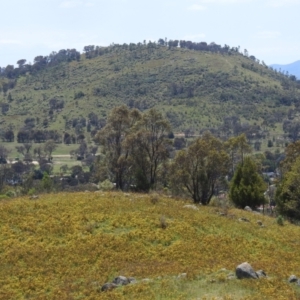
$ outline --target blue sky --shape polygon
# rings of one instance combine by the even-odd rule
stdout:
[[[82,53],[84,45],[94,45],[105,46],[114,43],[142,42],[144,40],[156,41],[160,38],[179,39],[198,41],[214,42],[222,45],[227,44],[235,47],[240,46],[241,50],[247,49],[250,55],[254,55],[268,64],[288,64],[300,59],[300,28],[297,24],[300,10],[300,0],[153,0],[149,1],[137,0],[11,0],[7,1],[1,0],[0,35],[0,66],[4,67],[8,64],[15,64],[17,60],[25,58],[28,62],[32,62],[35,56],[48,54],[61,49],[75,48]]]

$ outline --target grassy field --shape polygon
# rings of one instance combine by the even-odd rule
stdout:
[[[300,287],[286,283],[291,273],[300,276],[299,270],[300,254],[299,250],[300,236],[300,228],[285,222],[285,226],[278,226],[276,219],[234,209],[229,210],[227,216],[220,216],[220,207],[199,207],[199,210],[184,208],[187,202],[157,195],[127,194],[112,192],[108,193],[99,192],[95,193],[84,193],[41,195],[39,200],[30,200],[26,197],[0,203],[0,280],[1,284],[0,299],[169,299],[300,299]],[[256,270],[263,269],[268,275],[268,279],[252,280],[229,279],[227,275],[235,271],[235,266],[247,260]],[[139,282],[108,292],[98,292],[99,287],[119,275],[134,276]],[[251,222],[239,222],[240,217],[247,217]],[[187,273],[187,277],[182,279],[176,277],[182,273]],[[256,220],[262,220],[264,227],[258,225]],[[148,277],[149,281],[141,282]]]
[[[67,165],[69,169],[73,166],[78,165],[82,166],[81,162],[70,158],[70,151],[76,149],[80,146],[77,144],[72,144],[68,145],[64,144],[57,144],[57,148],[56,149],[53,153],[53,161],[52,159],[53,165],[53,173],[56,174],[61,172],[60,167],[63,165]],[[16,142],[9,143],[7,142],[3,142],[2,145],[4,145],[10,152],[8,157],[10,160],[14,160],[16,158],[23,159],[23,155],[17,152],[16,147],[21,145],[23,144],[19,144]],[[37,146],[43,146],[43,143],[35,144],[33,142],[32,148],[33,149]],[[31,151],[32,154],[32,149]]]
[[[68,145],[61,143],[62,144],[57,144],[57,147],[53,153],[53,156],[65,156],[65,155],[69,156],[71,150],[74,150],[78,148],[80,146],[77,144],[72,144]],[[13,159],[17,157],[19,157],[21,160],[23,157],[23,155],[17,152],[16,147],[17,146],[21,146],[22,144],[23,143],[11,142],[1,142],[1,145],[5,146],[10,152],[8,156],[9,159]],[[33,149],[38,146],[42,146],[45,144],[43,143],[33,143],[32,146],[31,153]]]

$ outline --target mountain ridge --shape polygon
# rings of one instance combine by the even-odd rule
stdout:
[[[294,62],[289,64],[274,64],[270,65],[270,66],[278,71],[283,71],[287,72],[291,75],[293,75],[297,77],[297,79],[300,79],[300,60],[298,60]]]

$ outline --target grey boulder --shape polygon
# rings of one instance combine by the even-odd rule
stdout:
[[[117,286],[116,284],[112,283],[105,283],[101,288],[101,290],[102,292],[111,290],[116,288]]]
[[[256,271],[256,276],[257,274],[258,278],[263,278],[267,277],[266,273],[262,270],[258,270],[260,271]]]
[[[298,279],[295,275],[291,275],[288,280],[289,283],[293,283],[298,281]]]
[[[247,206],[243,209],[249,212],[252,212],[252,209],[248,206]]]
[[[238,279],[242,279],[247,278],[247,279],[252,278],[252,279],[256,279],[260,278],[258,276],[252,267],[248,262],[244,262],[236,267],[236,275]]]
[[[115,278],[112,283],[118,285],[126,285],[130,283],[130,281],[127,277],[123,276],[119,276]]]

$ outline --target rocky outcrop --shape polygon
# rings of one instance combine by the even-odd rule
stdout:
[[[258,270],[260,271],[256,271],[256,276],[257,274],[258,278],[266,278],[267,277],[266,273],[262,270]]]
[[[253,279],[257,279],[259,278],[258,276],[252,267],[248,262],[244,262],[236,267],[236,275],[238,279],[247,279],[251,278]]]
[[[118,287],[119,286],[123,286],[127,285],[131,283],[135,283],[136,281],[136,279],[132,277],[119,276],[115,278],[114,279],[111,283],[106,283],[101,287],[101,291],[103,292],[112,290]]]
[[[112,283],[118,285],[126,285],[130,283],[130,280],[124,276],[119,276],[115,278]]]
[[[252,209],[248,206],[247,206],[243,209],[249,212],[252,212]]]
[[[101,288],[101,290],[102,292],[112,290],[116,288],[117,286],[116,284],[112,283],[105,283]]]
[[[298,282],[298,279],[295,275],[291,275],[288,280],[289,284],[290,283]]]

